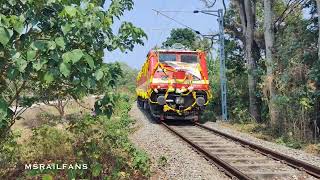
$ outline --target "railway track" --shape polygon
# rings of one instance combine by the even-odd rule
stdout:
[[[178,124],[169,124],[162,122],[165,127],[191,145],[195,149],[206,157],[207,159],[215,164],[230,177],[238,179],[287,179],[320,179],[320,168],[277,152],[268,149],[244,140],[218,131],[197,123],[184,125]]]

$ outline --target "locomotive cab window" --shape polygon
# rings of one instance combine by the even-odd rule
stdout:
[[[176,54],[163,53],[159,53],[159,61],[161,62],[172,61],[176,61]]]
[[[181,57],[181,62],[190,63],[198,63],[198,56],[195,54],[182,54]]]

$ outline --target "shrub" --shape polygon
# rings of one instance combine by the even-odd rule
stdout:
[[[23,151],[24,160],[31,161],[40,159],[44,160],[48,160],[53,159],[51,160],[63,159],[72,155],[72,150],[71,143],[72,137],[70,133],[65,130],[50,126],[46,124],[32,130],[33,134],[30,140],[24,146],[24,153]]]
[[[71,118],[66,128],[59,128],[51,123],[42,125],[32,130],[32,136],[21,145],[18,145],[15,140],[16,136],[10,136],[4,144],[0,144],[0,148],[1,152],[6,152],[0,154],[0,161],[5,167],[6,171],[0,171],[0,176],[12,178],[35,179],[45,178],[50,179],[54,178],[61,179],[135,179],[147,179],[150,173],[150,161],[146,153],[137,149],[130,141],[128,137],[130,131],[130,127],[133,121],[128,114],[131,108],[132,101],[129,96],[116,95],[120,98],[114,99],[113,113],[112,116],[104,115],[99,115],[94,117],[87,114],[82,117],[76,118]],[[87,164],[89,169],[72,169],[56,170],[52,169],[40,170],[30,170],[26,171],[23,166],[28,163],[29,164],[37,163],[46,164],[52,163],[59,164]],[[21,151],[16,150],[21,146]],[[12,164],[7,163],[12,161]]]
[[[145,153],[135,148],[129,140],[128,136],[130,124],[133,122],[129,117],[128,113],[131,108],[131,102],[124,98],[121,98],[114,103],[116,104],[113,115],[112,117],[101,115],[97,117],[86,116],[79,121],[71,123],[69,129],[77,138],[73,145],[74,147],[75,153],[77,160],[90,165],[89,167],[89,171],[82,174],[75,174],[75,177],[80,178],[89,178],[102,177],[108,179],[130,178],[137,179],[145,178],[149,175],[150,171],[149,159]]]
[[[1,140],[0,147],[0,179],[10,172],[12,168],[15,168],[16,164],[19,160],[20,158],[19,156],[20,146],[17,142],[16,139],[21,136],[19,135],[21,134],[17,133],[10,132],[5,138]]]
[[[201,115],[200,119],[200,123],[204,123],[208,121],[212,121],[215,122],[216,120],[216,115],[214,111],[210,110],[205,110]]]

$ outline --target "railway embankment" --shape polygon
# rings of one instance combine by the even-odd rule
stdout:
[[[306,152],[301,149],[294,149],[286,146],[282,144],[278,144],[274,142],[267,141],[256,137],[254,135],[236,130],[236,129],[229,126],[226,126],[226,124],[221,122],[208,122],[204,124],[213,129],[215,129],[228,134],[251,142],[255,144],[260,145],[267,148],[280,153],[285,154],[289,156],[306,162],[313,165],[320,167],[320,157]]]
[[[151,159],[152,165],[151,171],[153,172],[151,179],[184,179],[182,180],[190,179],[194,180],[201,179],[219,180],[230,179],[225,174],[218,170],[218,168],[212,165],[204,158],[196,152],[186,143],[179,138],[175,136],[162,126],[152,121],[150,117],[135,105],[134,104],[129,114],[136,120],[136,130],[130,137],[131,141],[139,147],[146,151]]]
[[[152,173],[151,179],[228,179],[228,177],[214,165],[210,162],[200,153],[190,147],[185,141],[171,133],[163,126],[153,121],[149,114],[139,108],[134,104],[130,114],[136,121],[136,126],[135,131],[130,137],[133,142],[148,153],[151,159],[152,165],[151,169]],[[219,131],[239,138],[260,146],[302,161],[318,167],[320,167],[320,157],[318,157],[300,150],[290,148],[283,145],[267,141],[254,137],[254,135],[238,131],[231,127],[226,126],[225,123],[219,123],[208,122],[204,125]]]

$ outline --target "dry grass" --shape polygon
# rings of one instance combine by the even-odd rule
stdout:
[[[22,115],[22,119],[17,121],[16,122],[13,126],[12,129],[21,133],[21,138],[17,140],[19,141],[17,142],[21,142],[29,138],[32,134],[32,128],[38,127],[44,124],[48,124],[51,123],[55,125],[59,128],[60,128],[64,127],[63,123],[59,121],[59,113],[54,107],[46,105],[40,105],[26,110]],[[82,107],[77,103],[73,101],[69,102],[66,106],[65,108],[65,112],[67,117],[71,115],[79,115],[82,113],[90,113],[90,109],[94,107],[94,103],[97,99],[93,97],[87,97],[81,102],[80,102],[83,107]],[[83,108],[85,107],[89,108],[89,109]]]
[[[274,141],[274,137],[273,137],[268,133],[270,132],[266,132],[266,126],[262,124],[251,123],[243,124],[233,124],[229,123],[221,122],[221,125],[225,127],[233,129],[240,132],[247,133],[259,139],[265,140],[268,141]]]
[[[255,123],[241,124],[234,124],[222,122],[219,122],[221,126],[235,130],[241,132],[249,134],[256,138],[271,142],[276,142],[277,140],[277,138],[269,134],[271,133],[266,130],[268,128],[264,125],[260,125]],[[308,153],[316,155],[320,155],[320,144],[301,144],[303,150]]]
[[[304,150],[305,152],[317,155],[320,155],[320,144],[311,144],[307,145],[305,148],[304,146]]]

